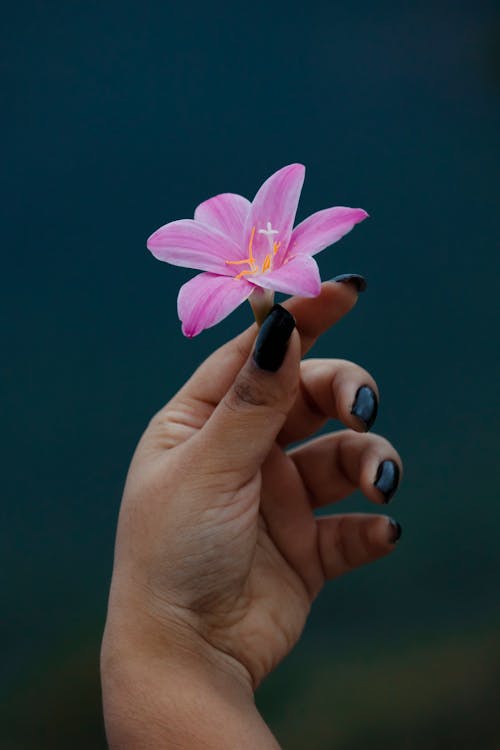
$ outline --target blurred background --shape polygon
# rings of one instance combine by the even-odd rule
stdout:
[[[395,555],[329,585],[317,602],[299,647],[260,689],[257,701],[285,749],[500,749],[499,527],[499,415],[498,216],[500,16],[494,2],[294,1],[239,3],[20,0],[4,8],[1,39],[3,181],[2,186],[2,459],[0,545],[2,665],[0,735],[1,750],[104,748],[98,676],[98,653],[111,569],[115,525],[124,478],[134,446],[149,418],[212,349],[252,321],[248,305],[195,340],[183,339],[176,316],[176,290],[193,273],[156,262],[145,249],[145,238],[162,223],[191,215],[197,203],[228,190],[252,197],[264,178],[285,164],[299,160],[308,168],[298,219],[329,205],[363,206],[372,217],[318,259],[324,279],[343,272],[364,273],[370,286],[352,313],[318,343],[314,354],[354,359],[375,374],[383,396],[376,428],[396,444],[405,460],[406,478],[390,511],[403,525],[403,537]],[[374,510],[359,497],[344,506]]]

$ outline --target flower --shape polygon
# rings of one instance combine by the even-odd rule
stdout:
[[[319,295],[321,282],[318,266],[312,256],[337,241],[369,215],[360,208],[336,207],[328,208],[315,213],[293,228],[295,216],[306,169],[302,164],[293,164],[280,169],[264,182],[252,202],[239,195],[228,193],[218,195],[200,204],[195,210],[194,219],[183,219],[163,225],[148,238],[147,247],[157,259],[179,266],[194,268],[203,271],[182,286],[178,296],[178,312],[184,335],[191,337],[218,323],[249,297],[258,318],[264,308],[269,310],[275,291],[307,297]]]

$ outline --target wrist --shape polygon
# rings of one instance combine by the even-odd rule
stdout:
[[[105,724],[110,748],[122,750],[167,747],[189,748],[248,749],[258,747],[263,749],[276,750],[278,745],[256,709],[250,676],[243,666],[231,657],[215,649],[194,633],[188,633],[182,623],[174,622],[167,628],[164,621],[157,622],[138,607],[123,608],[112,605],[108,614],[101,655],[101,670]]]

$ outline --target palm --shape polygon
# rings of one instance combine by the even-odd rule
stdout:
[[[276,445],[264,465],[260,497],[254,486],[260,482],[251,483],[250,499],[245,491],[236,500],[245,515],[248,505],[261,506],[252,526],[242,525],[246,532],[242,535],[241,516],[237,514],[232,525],[214,523],[214,542],[228,550],[224,567],[218,570],[219,591],[213,593],[210,616],[207,620],[207,630],[205,634],[217,648],[230,653],[247,668],[256,685],[284,657],[297,641],[305,623],[312,600],[319,590],[324,581],[318,554],[315,519],[310,508],[305,488],[291,459]],[[275,498],[283,486],[287,487],[286,506],[287,524],[281,524],[277,515],[268,509],[276,508]]]

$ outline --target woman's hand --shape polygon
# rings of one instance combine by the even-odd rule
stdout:
[[[377,387],[372,377],[357,365],[339,360],[300,360],[318,338],[354,305],[358,295],[354,283],[326,282],[316,299],[291,299],[285,305],[297,323],[281,307],[266,320],[253,351],[257,330],[255,325],[214,353],[151,422],[140,442],[129,471],[120,514],[108,618],[103,647],[103,680],[106,716],[110,736],[119,731],[127,698],[113,698],[129,693],[133,713],[134,680],[155,693],[155,672],[167,698],[157,708],[170,716],[169,705],[182,714],[182,690],[189,692],[191,674],[202,692],[193,699],[216,715],[226,699],[239,705],[292,648],[300,636],[311,605],[326,581],[391,552],[400,533],[399,525],[385,516],[372,514],[343,514],[315,517],[313,509],[339,501],[359,488],[375,505],[385,503],[397,488],[402,464],[396,451],[384,438],[365,433],[377,414]],[[323,436],[287,452],[286,445],[310,437],[330,418],[338,419],[349,429]],[[247,747],[263,747],[271,738],[261,726],[260,746],[254,738]],[[173,746],[198,747],[190,740]],[[144,740],[133,747],[154,747]],[[129,747],[123,739],[112,747]],[[247,746],[229,741],[227,747]],[[228,737],[229,718],[223,736]],[[244,724],[235,718],[235,728]]]

